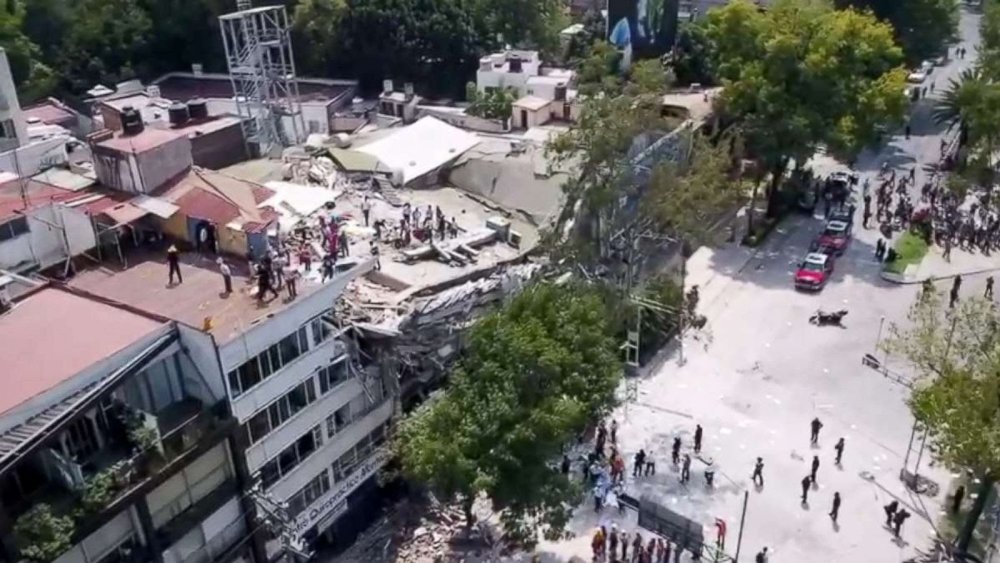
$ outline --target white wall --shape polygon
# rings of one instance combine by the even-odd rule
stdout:
[[[22,144],[26,143],[28,138],[26,120],[20,106],[12,74],[5,51],[0,50],[0,120],[12,119],[15,127],[17,140]]]
[[[265,463],[279,453],[295,440],[303,435],[318,424],[322,424],[325,434],[325,421],[327,417],[364,391],[363,386],[357,378],[350,378],[339,386],[287,421],[280,427],[269,434],[262,440],[254,444],[246,452],[246,460],[250,472],[254,473]],[[316,389],[319,393],[318,383]]]
[[[352,280],[365,274],[373,269],[374,264],[373,260],[367,260],[348,271],[340,274],[306,297],[301,297],[281,311],[275,314],[259,318],[252,322],[250,328],[240,336],[224,345],[219,352],[223,370],[227,374],[298,328],[314,317],[330,310],[334,301]],[[272,375],[270,379],[281,379],[281,376]],[[279,391],[283,386],[276,386],[274,392]],[[264,400],[268,403],[272,398]]]
[[[394,402],[387,401],[361,419],[354,422],[331,438],[327,435],[324,428],[324,442],[322,448],[314,453],[271,487],[269,491],[276,498],[284,500],[289,498],[319,474],[324,468],[329,469],[332,463],[357,444],[360,439],[368,435],[377,427],[390,419],[394,411]]]
[[[264,408],[302,382],[314,376],[318,370],[329,365],[344,354],[346,350],[343,343],[336,339],[330,339],[315,347],[257,385],[231,402],[234,415],[242,424],[259,410]],[[273,332],[272,338],[279,335],[283,337],[296,329],[293,328],[287,332]]]
[[[220,400],[226,398],[226,392],[224,376],[220,369],[215,341],[213,336],[181,323],[177,323],[177,327],[180,337],[181,346],[185,348],[204,379],[204,383],[207,384],[215,400]]]
[[[44,269],[67,259],[66,243],[61,226],[66,229],[66,236],[69,240],[71,252],[74,256],[91,249],[96,245],[96,239],[90,219],[80,210],[57,204],[49,204],[31,210],[26,214],[30,232],[9,240],[0,242],[0,268],[11,269],[20,264],[33,263]]]
[[[227,442],[224,441],[200,456],[148,494],[146,498],[154,525],[159,528],[200,500],[208,495],[234,474],[228,456]]]
[[[24,177],[33,176],[45,168],[68,162],[68,153],[66,149],[66,143],[72,140],[69,135],[35,142],[23,146],[18,149],[0,153],[0,171],[18,174]]]

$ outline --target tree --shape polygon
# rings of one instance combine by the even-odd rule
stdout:
[[[348,13],[348,6],[346,0],[302,0],[295,9],[293,16],[293,37],[298,47],[296,53],[303,68],[328,74],[333,70],[332,65],[340,59],[341,26]]]
[[[994,484],[1000,477],[1000,330],[1000,314],[989,300],[976,298],[963,300],[957,308],[949,308],[932,288],[925,290],[909,312],[907,329],[892,325],[886,349],[905,358],[914,366],[918,379],[908,403],[916,419],[927,428],[937,457],[951,467],[969,471],[980,480],[980,490],[958,538],[958,548],[967,552],[976,525]]]
[[[514,93],[511,89],[496,89],[480,94],[474,82],[469,82],[466,86],[466,99],[469,104],[466,110],[468,114],[489,119],[497,119],[506,120],[510,118],[512,113],[512,105],[515,100]]]
[[[888,22],[894,29],[895,36],[902,47],[908,61],[914,64],[940,54],[957,34],[959,17],[957,0],[910,0],[903,2],[896,0],[836,0],[839,8],[870,9],[878,19]]]
[[[707,86],[713,85],[715,81],[715,73],[712,63],[712,45],[704,26],[691,23],[683,23],[680,28],[671,64],[679,84],[686,85],[697,83]]]
[[[46,563],[54,560],[71,547],[74,530],[73,520],[68,516],[55,516],[48,504],[41,503],[34,506],[27,512],[18,518],[14,526],[14,533],[18,548],[22,556],[31,561]]]
[[[442,497],[462,502],[468,525],[473,523],[472,502],[484,494],[499,511],[507,532],[530,541],[539,528],[549,537],[560,536],[581,491],[573,481],[554,467],[563,446],[575,440],[593,420],[609,412],[622,373],[608,308],[599,292],[585,286],[540,284],[525,290],[500,310],[478,321],[471,329],[465,354],[451,375],[447,391],[403,421],[394,443],[405,475],[428,486]]]
[[[99,82],[112,83],[137,77],[144,72],[150,60],[147,56],[147,48],[153,27],[148,13],[134,0],[82,0],[76,7],[73,24],[65,39],[64,49],[58,66],[64,73],[65,88],[74,92],[83,92]]]
[[[750,151],[770,174],[768,213],[776,214],[778,189],[790,162],[802,165],[821,144],[849,160],[865,146],[877,139],[882,128],[902,121],[907,102],[903,94],[906,72],[900,65],[903,52],[895,45],[890,26],[877,22],[870,14],[847,10],[835,10],[825,1],[778,0],[764,13],[748,0],[737,0],[709,13],[703,24],[714,49],[713,63],[725,88],[720,100],[722,110],[738,122]]]

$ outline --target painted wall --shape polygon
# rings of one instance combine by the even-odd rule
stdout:
[[[129,509],[121,512],[113,519],[55,560],[54,563],[95,563],[133,534],[137,536],[141,535],[136,517],[130,513],[134,510],[130,507]]]
[[[177,323],[177,329],[180,336],[180,342],[199,370],[214,399],[221,400],[226,397],[226,391],[222,373],[220,368],[214,339],[212,335],[181,323]]]

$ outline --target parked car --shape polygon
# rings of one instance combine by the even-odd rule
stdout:
[[[851,233],[851,223],[839,220],[831,220],[826,223],[824,231],[819,236],[816,241],[819,246],[827,246],[835,249],[837,255],[842,255],[846,249],[850,241]]]
[[[921,84],[925,81],[927,77],[927,73],[921,70],[917,70],[910,73],[907,77],[907,82],[914,84]]]
[[[794,280],[795,288],[804,290],[817,291],[822,289],[830,278],[833,272],[835,259],[833,256],[817,252],[813,252],[806,255],[795,274]]]

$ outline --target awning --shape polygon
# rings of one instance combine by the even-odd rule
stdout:
[[[132,223],[148,214],[148,211],[134,205],[130,202],[124,202],[103,210],[102,213],[110,218],[115,222],[114,226],[127,225]]]
[[[152,197],[145,195],[139,195],[132,199],[130,203],[146,211],[163,219],[168,219],[172,216],[179,210],[178,206],[159,198]]]

